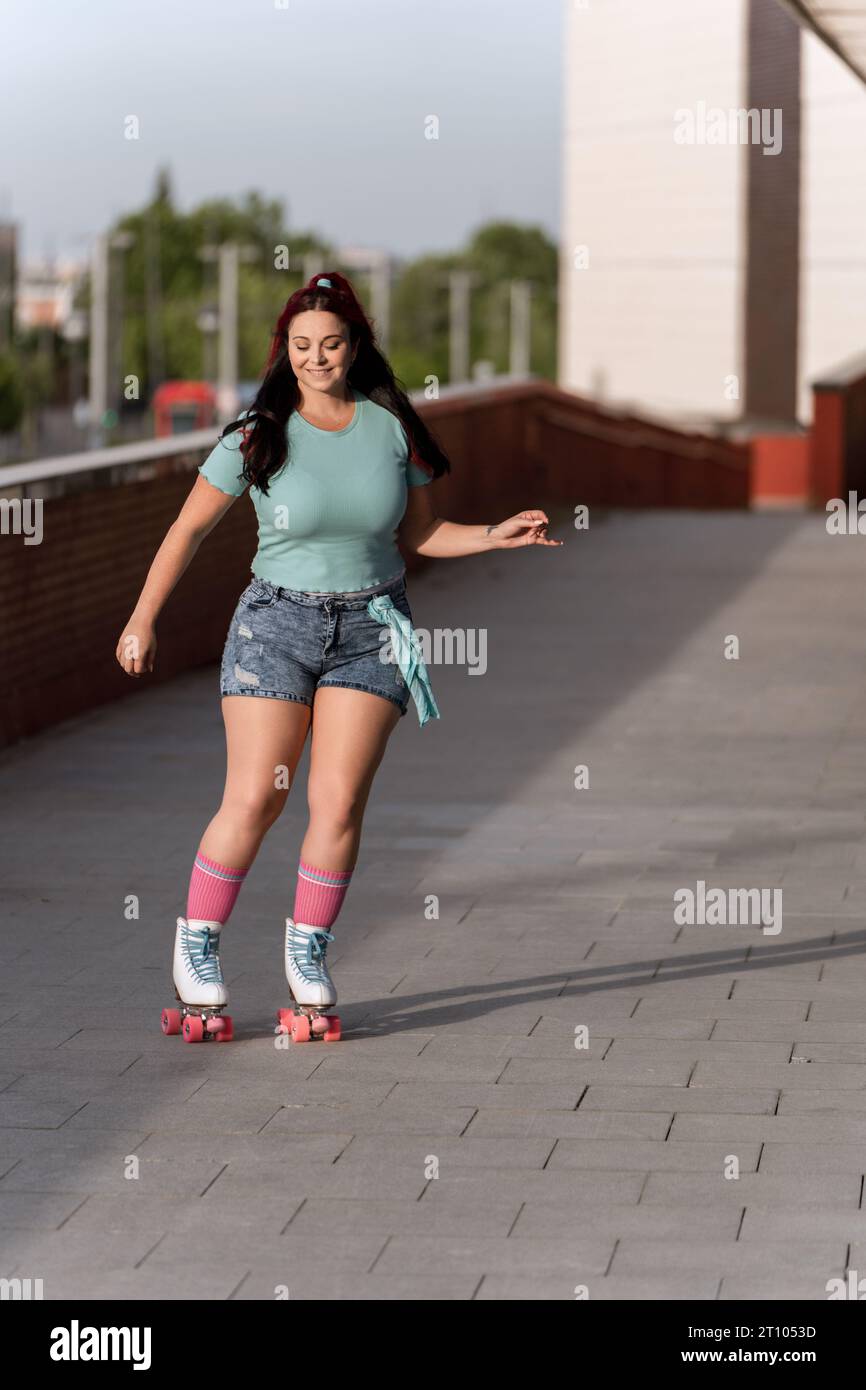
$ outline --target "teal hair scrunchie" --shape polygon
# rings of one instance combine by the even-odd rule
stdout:
[[[316,283],[318,287],[324,287],[333,288],[332,282],[328,277],[323,277],[318,279]]]

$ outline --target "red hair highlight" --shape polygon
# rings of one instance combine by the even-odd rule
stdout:
[[[282,346],[286,345],[289,324],[296,314],[312,309],[323,310],[334,313],[349,325],[353,342],[365,339],[372,343],[375,337],[374,331],[350,282],[337,271],[319,272],[312,277],[309,283],[295,291],[288,299],[277,321],[273,334],[266,370],[272,366]],[[330,285],[320,285],[321,280],[330,281]]]

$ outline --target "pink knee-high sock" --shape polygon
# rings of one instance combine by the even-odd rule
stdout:
[[[352,875],[352,870],[336,871],[317,868],[300,859],[294,909],[294,920],[305,925],[327,929],[336,921]]]
[[[190,880],[187,907],[187,920],[215,921],[225,925],[233,908],[247,873],[246,869],[230,868],[219,864],[199,852],[196,856]]]

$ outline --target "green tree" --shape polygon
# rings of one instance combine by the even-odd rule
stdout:
[[[186,215],[174,208],[169,170],[160,168],[148,206],[124,217],[113,230],[131,233],[131,245],[123,254],[123,325],[122,376],[136,375],[145,401],[162,380],[214,378],[216,368],[214,343],[208,352],[202,326],[202,310],[216,311],[218,298],[217,246],[231,239],[252,252],[239,269],[239,373],[242,379],[257,379],[265,366],[273,326],[287,298],[302,282],[303,257],[310,251],[321,255],[323,263],[340,268],[336,252],[311,231],[289,232],[282,203],[251,191],[238,200],[210,198]],[[478,228],[463,251],[419,257],[401,264],[392,291],[389,355],[397,375],[409,390],[421,388],[432,375],[446,385],[449,371],[448,272],[456,267],[472,271],[470,360],[490,359],[499,373],[509,370],[509,280],[524,279],[531,281],[531,370],[542,377],[556,377],[557,248],[540,228],[499,221]],[[362,298],[367,299],[367,276],[347,269]],[[289,269],[274,261],[283,247],[288,248]]]
[[[510,280],[527,280],[531,283],[530,342],[530,368],[537,375],[552,379],[556,377],[556,305],[558,274],[558,255],[556,246],[541,228],[518,226],[512,223],[494,222],[481,228],[473,235],[462,261],[478,278],[473,293],[473,348],[478,356],[494,361],[497,372],[508,371],[510,331]]]

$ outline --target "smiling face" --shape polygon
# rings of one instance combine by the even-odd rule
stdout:
[[[346,379],[357,349],[351,347],[348,325],[335,314],[322,310],[308,310],[295,315],[288,328],[288,350],[290,363],[302,389],[343,396],[347,390]]]

